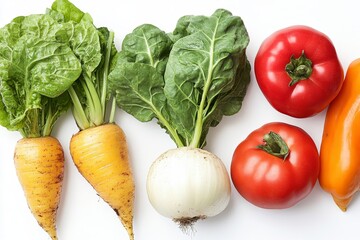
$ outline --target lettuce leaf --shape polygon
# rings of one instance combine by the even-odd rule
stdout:
[[[17,130],[27,137],[37,137],[51,134],[51,129],[44,126],[51,126],[54,124],[46,122],[56,118],[69,107],[68,101],[63,101],[64,96],[61,96],[73,83],[78,78],[82,71],[80,62],[67,44],[58,40],[60,36],[65,34],[64,25],[57,22],[49,16],[44,14],[33,15],[18,17],[4,27],[0,29],[0,124],[6,127],[10,130]],[[60,101],[46,99],[49,98],[56,99],[60,97]],[[51,113],[47,110],[53,109]]]
[[[51,9],[48,10],[48,14],[55,20],[68,26],[65,37],[61,39],[68,44],[81,63],[82,72],[79,78],[69,89],[69,93],[73,103],[73,115],[77,124],[80,129],[85,129],[93,126],[97,126],[102,124],[106,121],[105,117],[107,104],[111,97],[107,90],[107,76],[113,58],[117,52],[114,42],[114,33],[104,27],[96,28],[90,15],[83,12],[68,0],[56,0],[52,5]],[[110,117],[109,122],[113,122],[113,117]],[[113,106],[112,110],[116,109]],[[111,115],[113,116],[113,110]]]

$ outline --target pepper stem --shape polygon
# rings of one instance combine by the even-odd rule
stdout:
[[[264,139],[263,137],[264,144],[260,145],[257,146],[257,148],[262,150],[272,155],[280,158],[284,160],[286,159],[290,152],[290,151],[286,143],[279,134],[271,131],[268,134],[264,135]]]
[[[292,57],[291,55],[290,62],[286,65],[285,69],[291,80],[288,85],[291,86],[302,80],[308,79],[311,76],[312,72],[312,61],[306,57],[305,53],[303,50],[302,53],[300,57],[295,59],[293,54]]]

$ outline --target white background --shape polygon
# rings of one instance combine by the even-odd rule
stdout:
[[[176,224],[158,214],[151,206],[147,198],[145,186],[147,171],[153,160],[167,149],[175,147],[174,143],[155,122],[141,123],[121,110],[117,110],[117,122],[126,132],[136,184],[136,194],[134,224],[135,238],[139,240],[205,240],[266,239],[270,240],[325,239],[357,239],[360,214],[360,199],[355,198],[346,213],[340,211],[334,203],[331,197],[320,188],[318,182],[310,195],[294,207],[284,210],[268,210],[255,207],[246,201],[232,188],[231,202],[226,210],[218,216],[196,223],[193,234],[188,235],[181,232]],[[345,0],[341,1],[313,0],[292,1],[266,0],[220,0],[196,1],[192,0],[170,1],[153,0],[149,1],[131,0],[126,1],[106,0],[72,0],[77,6],[91,14],[97,26],[106,26],[116,32],[116,46],[120,47],[122,38],[137,26],[144,23],[151,23],[168,32],[172,31],[178,18],[184,15],[210,15],[218,8],[228,9],[235,15],[241,16],[244,21],[250,37],[250,43],[247,54],[251,64],[262,41],[274,31],[296,24],[304,24],[322,31],[332,39],[345,71],[351,61],[360,57],[360,24],[356,1]],[[63,145],[67,159],[64,185],[61,204],[58,213],[58,235],[60,240],[104,240],[127,239],[126,233],[112,209],[99,198],[87,182],[80,176],[71,160],[68,149],[71,136],[78,131],[70,112],[58,121],[53,133]],[[252,80],[241,111],[236,115],[224,118],[220,124],[209,132],[207,149],[218,155],[229,169],[233,152],[236,146],[253,130],[268,122],[281,121],[300,126],[312,136],[318,147],[320,146],[325,112],[306,119],[295,119],[279,113],[270,106],[260,91],[252,70]],[[16,132],[10,132],[0,126],[0,240],[44,240],[49,238],[38,225],[28,209],[13,166],[13,152],[15,144],[22,137]],[[3,26],[17,16],[44,12],[51,4],[53,0],[0,0],[0,26]]]

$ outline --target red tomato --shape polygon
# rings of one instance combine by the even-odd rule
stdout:
[[[244,141],[239,144],[234,152],[231,167],[231,177],[234,185],[238,192],[247,200],[258,207],[276,209],[288,208],[294,205],[307,196],[312,190],[318,178],[320,164],[318,150],[313,140],[305,131],[298,127],[284,123],[276,122],[266,124],[260,128],[252,132]]]
[[[294,26],[277,31],[264,40],[255,58],[254,69],[257,81],[260,88],[266,98],[273,107],[280,112],[295,117],[302,118],[312,116],[324,110],[340,91],[344,78],[343,69],[339,60],[335,49],[330,39],[322,33],[309,27],[303,26]]]

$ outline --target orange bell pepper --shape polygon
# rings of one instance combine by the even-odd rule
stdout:
[[[320,151],[320,158],[321,164],[319,178],[319,182],[322,188],[331,194],[335,202],[342,211],[346,211],[354,195],[360,188],[360,58],[351,63],[348,68],[344,82],[340,92],[333,102],[330,105],[326,114],[321,146]]]

